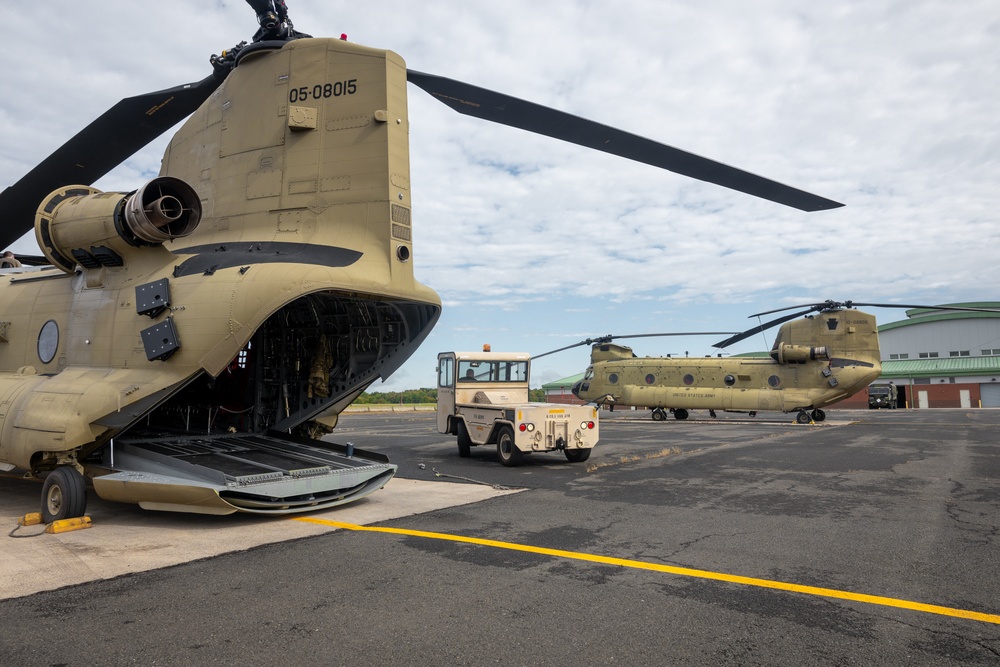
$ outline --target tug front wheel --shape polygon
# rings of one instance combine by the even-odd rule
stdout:
[[[57,520],[80,517],[85,514],[87,501],[85,479],[75,468],[64,466],[57,468],[48,474],[44,481],[42,493],[42,511],[43,521],[47,524]]]
[[[506,467],[513,467],[519,465],[523,458],[523,454],[517,447],[514,440],[514,433],[511,427],[505,425],[501,426],[497,438],[497,450],[500,463]]]

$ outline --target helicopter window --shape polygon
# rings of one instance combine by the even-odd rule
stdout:
[[[694,383],[694,379],[693,375],[690,374],[686,374],[683,379],[684,384],[689,386],[693,384]]]
[[[781,379],[776,375],[771,375],[768,379],[768,384],[772,387],[776,388],[780,385]]]
[[[585,381],[593,379],[594,375],[594,370],[592,366],[587,368],[586,372],[585,372],[583,380]]]
[[[652,374],[648,374],[645,376],[645,380],[646,384],[650,385],[654,383],[655,381],[655,376]]]
[[[726,375],[724,379],[724,383],[728,386],[732,386],[736,383],[736,378],[732,375]]]
[[[59,339],[59,331],[58,324],[53,320],[49,320],[42,327],[39,334],[37,351],[40,360],[46,364],[52,361],[55,356],[58,347]]]
[[[617,384],[618,380],[618,374],[616,373],[611,373],[608,377],[608,382],[611,384]]]

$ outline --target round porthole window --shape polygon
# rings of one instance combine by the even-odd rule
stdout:
[[[617,384],[618,380],[618,374],[616,373],[612,373],[608,376],[608,380],[610,384]]]
[[[726,375],[724,379],[724,383],[728,386],[732,386],[735,384],[736,380],[734,376],[732,375]]]
[[[647,374],[645,377],[645,381],[647,385],[652,385],[655,381],[655,376],[652,374]]]
[[[771,375],[768,379],[768,384],[772,387],[777,388],[780,384],[780,378],[776,375]]]
[[[38,356],[42,363],[46,364],[52,361],[56,354],[59,342],[59,328],[57,323],[53,320],[48,320],[42,327],[39,334],[37,348]]]
[[[686,374],[683,378],[683,380],[684,384],[689,386],[693,384],[694,383],[694,379],[693,375],[689,374]]]

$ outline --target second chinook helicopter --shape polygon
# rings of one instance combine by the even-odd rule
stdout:
[[[931,308],[951,310],[984,310],[944,306],[921,306],[827,301],[808,305],[806,310],[783,316],[714,344],[721,349],[772,327],[782,325],[767,357],[638,358],[629,347],[610,342],[617,338],[642,336],[607,336],[576,343],[592,345],[590,366],[571,390],[579,399],[609,406],[629,406],[651,408],[653,420],[663,421],[671,411],[677,419],[687,419],[690,410],[742,412],[755,416],[758,411],[796,412],[795,421],[803,424],[826,419],[823,408],[860,392],[882,373],[876,316],[856,309],[854,305],[893,308]],[[762,315],[806,306],[802,305],[757,314]]]
[[[86,505],[86,479],[100,497],[162,510],[224,514],[233,512],[280,513],[310,511],[348,502],[383,486],[396,469],[382,457],[318,440],[333,428],[340,412],[373,382],[393,374],[426,338],[441,313],[441,298],[414,278],[407,84],[415,84],[456,111],[619,155],[807,211],[840,207],[836,202],[597,123],[454,80],[410,70],[398,54],[337,39],[313,38],[293,30],[283,0],[248,0],[261,26],[253,40],[212,57],[213,72],[199,82],[123,99],[0,195],[0,243],[6,246],[34,227],[43,265],[5,270],[0,283],[0,470],[23,469],[45,479],[41,500],[46,521],[82,515]],[[130,192],[100,192],[90,184],[187,116],[165,151],[158,177]]]

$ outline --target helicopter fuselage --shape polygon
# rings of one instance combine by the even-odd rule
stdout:
[[[591,364],[583,379],[573,387],[573,394],[584,400],[618,406],[632,406],[659,409],[701,409],[749,412],[766,411],[792,412],[820,409],[866,388],[882,372],[875,316],[855,310],[828,312],[782,325],[769,357],[638,358],[629,347],[600,342],[592,347]]]

